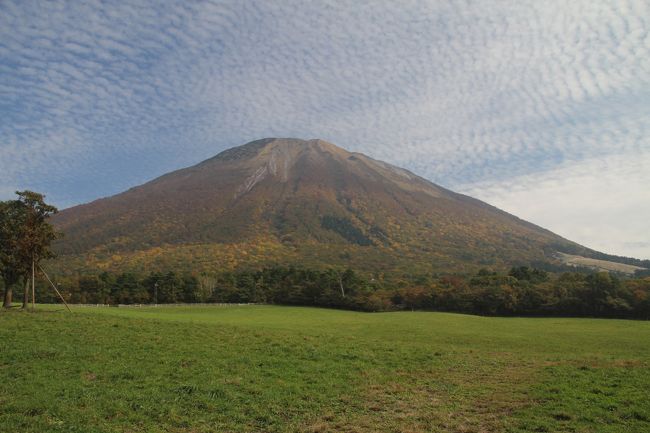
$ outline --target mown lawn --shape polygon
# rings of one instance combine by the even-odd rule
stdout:
[[[42,307],[36,313],[0,312],[0,432],[412,432],[435,431],[474,432],[650,432],[650,323],[618,320],[495,318],[436,313],[361,313],[309,308],[260,306],[74,309],[72,315],[57,307]]]

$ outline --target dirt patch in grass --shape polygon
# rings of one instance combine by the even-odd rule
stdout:
[[[386,431],[403,433],[433,431],[465,433],[493,433],[505,431],[512,413],[534,403],[527,392],[535,381],[538,369],[530,364],[515,364],[502,361],[493,363],[490,367],[466,363],[463,368],[447,368],[431,371],[397,371],[392,379],[368,383],[354,396],[343,397],[343,405],[346,409],[344,416],[329,411],[305,426],[305,431],[322,432],[368,432]]]

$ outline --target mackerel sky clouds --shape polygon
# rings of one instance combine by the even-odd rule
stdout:
[[[61,208],[119,192],[172,170],[196,163],[230,147],[268,136],[320,138],[409,169],[448,188],[470,194],[587,246],[610,253],[650,259],[650,4],[647,0],[497,1],[190,1],[69,1],[0,0],[0,199],[11,198],[13,190],[30,188],[44,193]]]

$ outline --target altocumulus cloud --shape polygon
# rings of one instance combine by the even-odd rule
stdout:
[[[403,1],[337,1],[101,2],[6,0],[0,2],[0,196],[7,198],[14,187],[42,190],[57,204],[66,206],[117,192],[175,168],[193,164],[228,147],[266,136],[318,137],[410,169],[442,185],[474,195],[586,245],[613,253],[650,258],[650,34],[650,4],[646,1]]]

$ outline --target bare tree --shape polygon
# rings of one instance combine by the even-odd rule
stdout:
[[[204,302],[208,301],[214,292],[217,285],[217,279],[211,275],[202,274],[197,278],[198,282],[198,290],[197,297],[200,302]]]

